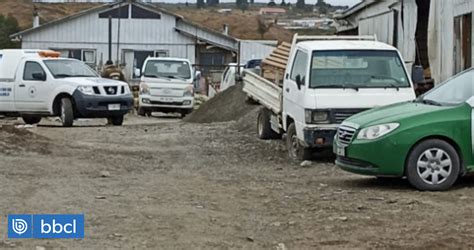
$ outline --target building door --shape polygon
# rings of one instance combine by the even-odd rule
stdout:
[[[201,53],[200,58],[200,60],[201,70],[207,72],[214,69],[219,67],[223,67],[225,63],[225,54],[223,53]]]
[[[455,16],[454,23],[454,70],[456,74],[471,67],[472,65],[472,13],[456,17]]]
[[[154,57],[155,53],[154,51],[134,51],[134,68],[136,68],[142,70],[145,60],[149,57]],[[139,76],[138,77],[135,73],[133,76],[133,78],[138,78]]]

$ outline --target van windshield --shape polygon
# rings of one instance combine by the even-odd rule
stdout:
[[[309,88],[394,88],[411,87],[402,62],[396,51],[379,51],[357,50],[347,50],[345,51],[317,51],[313,52],[311,63],[311,75],[309,84]]]
[[[54,77],[57,78],[81,77],[98,77],[97,73],[84,63],[80,61],[74,60],[43,60],[46,66]]]
[[[146,65],[143,75],[146,77],[162,78],[179,79],[186,79],[186,80],[191,78],[191,72],[190,67],[188,62],[180,61],[175,61],[153,60],[149,60]]]

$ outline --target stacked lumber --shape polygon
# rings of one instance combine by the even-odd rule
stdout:
[[[282,86],[284,75],[288,61],[289,56],[291,48],[291,44],[283,42],[271,53],[271,55],[266,58],[262,61],[262,76],[278,85]]]

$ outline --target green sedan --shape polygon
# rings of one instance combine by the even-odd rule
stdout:
[[[472,68],[450,79],[424,95],[413,101],[373,109],[353,116],[342,123],[334,141],[334,151],[337,155],[336,164],[344,170],[359,174],[383,177],[407,177],[408,181],[416,188],[422,190],[434,191],[445,190],[451,187],[459,177],[474,170],[474,70]]]

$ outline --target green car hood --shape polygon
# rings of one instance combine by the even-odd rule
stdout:
[[[369,110],[355,115],[347,119],[345,122],[356,124],[362,127],[387,123],[400,122],[405,119],[423,115],[435,111],[440,111],[453,108],[454,107],[438,106],[432,105],[428,105],[411,101],[412,102],[406,102],[394,104]]]

